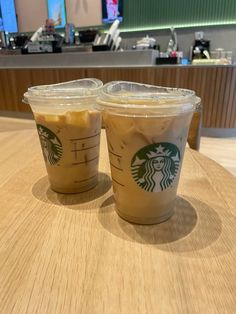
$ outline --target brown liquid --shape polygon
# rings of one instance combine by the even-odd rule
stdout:
[[[63,114],[55,115],[44,113],[34,113],[37,126],[48,175],[51,187],[54,191],[62,193],[74,193],[86,191],[94,187],[97,183],[99,152],[99,147],[101,123],[100,113],[90,110],[75,112],[69,111]]]
[[[173,211],[173,207],[177,189],[182,161],[185,148],[189,125],[193,113],[189,113],[177,116],[155,117],[131,117],[112,114],[109,112],[104,112],[103,117],[106,128],[112,179],[117,212],[123,218],[132,222],[139,223],[150,224],[160,222],[169,218]],[[161,172],[159,163],[163,162],[171,156],[160,157],[158,152],[164,151],[165,155],[171,155],[170,150],[164,149],[166,144],[170,143],[177,147],[180,159],[178,163],[174,163],[176,152],[172,154],[171,168],[173,173],[173,169],[176,169],[176,173],[166,181],[163,179],[165,175],[164,170]],[[148,164],[144,158],[153,160],[149,176],[147,174]],[[138,153],[143,148],[142,152],[147,150],[151,147],[149,154],[150,158],[146,158],[147,154]],[[138,166],[135,166],[134,159]],[[149,182],[144,180],[149,178]],[[172,165],[178,165],[176,168]]]

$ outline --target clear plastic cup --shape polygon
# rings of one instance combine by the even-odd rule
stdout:
[[[98,178],[99,146],[101,126],[101,114],[95,107],[97,95],[103,84],[100,80],[94,79],[83,79],[57,84],[30,87],[24,95],[24,102],[30,105],[34,115],[50,184],[52,190],[62,193],[77,193],[89,190],[96,186]]]
[[[193,113],[199,103],[199,99],[192,90],[159,87],[130,82],[117,81],[106,84],[103,88],[98,100],[98,107],[102,112],[103,120],[106,130],[111,172],[116,209],[117,213],[123,218],[131,222],[143,224],[150,224],[159,223],[167,219],[172,215],[173,211],[188,132]]]

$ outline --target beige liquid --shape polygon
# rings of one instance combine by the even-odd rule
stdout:
[[[173,209],[180,173],[190,121],[193,113],[188,113],[176,116],[168,116],[156,117],[152,116],[146,117],[131,117],[112,114],[111,112],[104,112],[103,117],[106,130],[108,145],[114,194],[116,205],[116,209],[119,215],[125,219],[132,222],[147,224],[157,223],[165,220],[171,216]],[[150,191],[146,190],[137,183],[137,179],[132,172],[132,162],[137,153],[143,148],[156,143],[158,148],[163,148],[157,143],[167,143],[173,143],[179,149],[180,157],[179,165],[177,171],[171,184],[162,190],[160,183],[163,177],[156,164],[156,169],[151,175],[152,180],[159,181]],[[145,175],[139,178],[139,182],[144,182]],[[138,163],[146,164],[139,157]],[[156,162],[163,158],[155,158]],[[149,152],[150,156],[156,152]]]
[[[34,113],[42,149],[48,174],[49,181],[52,189],[57,192],[64,193],[74,193],[86,191],[94,187],[97,183],[99,155],[99,147],[101,123],[100,113],[92,110],[77,111],[79,112],[68,111],[62,114],[55,115],[41,112],[39,113]]]

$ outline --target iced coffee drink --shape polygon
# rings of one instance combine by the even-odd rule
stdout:
[[[96,186],[98,178],[99,146],[101,125],[101,114],[94,107],[98,90],[101,86],[101,82],[97,80],[85,79],[61,84],[51,85],[44,87],[36,87],[25,95],[33,110],[44,159],[51,188],[56,192],[65,193],[75,193],[87,191]]]
[[[77,112],[69,111],[59,115],[53,115],[41,113],[35,113],[35,119],[45,162],[51,187],[55,191],[63,193],[73,193],[86,191],[94,187],[97,183],[98,170],[100,133],[101,123],[100,114],[95,111],[84,110]]]
[[[194,108],[194,97],[188,95],[187,91],[161,88],[126,82],[114,82],[105,85],[99,103],[103,113],[103,117],[106,130],[114,195],[116,206],[116,210],[120,216],[129,221],[137,223],[150,224],[161,222],[169,218],[173,212],[174,205],[189,126]]]

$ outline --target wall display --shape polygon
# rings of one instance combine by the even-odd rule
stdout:
[[[40,27],[44,25],[47,18],[47,1],[45,0],[31,1],[33,0],[15,0],[15,3],[17,15],[17,19],[19,32],[34,32]]]
[[[124,20],[123,19],[123,0],[102,0],[102,21],[105,23],[112,23],[117,19],[120,21]]]
[[[0,7],[0,31],[4,31],[3,22],[1,9],[1,5]]]
[[[48,18],[49,18],[53,19],[55,27],[58,28],[64,27],[66,23],[66,13],[65,4],[64,0],[49,0],[47,1],[48,7]]]
[[[67,21],[68,23],[72,23],[77,27],[86,27],[102,25],[102,5],[101,0],[65,0],[66,4]]]
[[[16,16],[16,12],[15,7],[14,0],[0,0],[0,31],[11,32],[17,32],[18,30]]]

